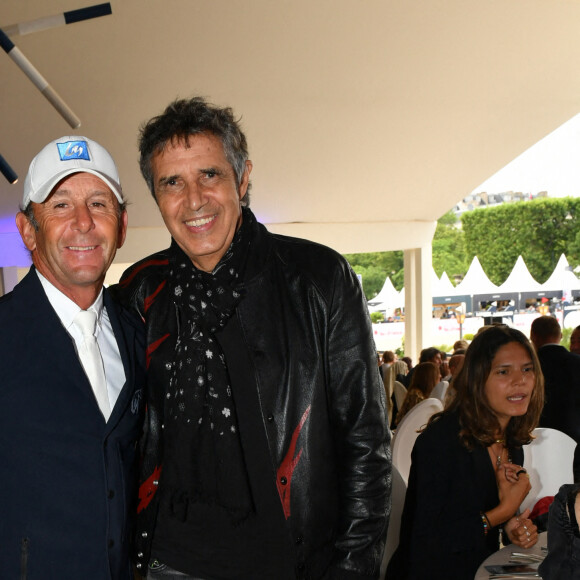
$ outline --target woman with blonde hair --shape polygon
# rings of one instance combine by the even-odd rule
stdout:
[[[529,518],[529,510],[517,515],[519,507],[531,488],[523,463],[523,445],[531,442],[533,430],[537,425],[544,401],[543,380],[538,359],[528,339],[520,331],[504,326],[494,326],[478,334],[468,348],[462,369],[454,380],[457,393],[449,408],[432,417],[426,429],[418,437],[413,450],[408,489],[403,512],[399,546],[388,566],[387,577],[402,580],[447,580],[473,578],[482,561],[499,548],[500,528],[514,546],[529,548],[537,542],[537,529]]]
[[[398,411],[394,394],[395,390],[394,385],[396,381],[400,382],[400,378],[408,373],[408,368],[406,363],[401,360],[397,360],[386,369],[383,380],[386,395],[388,418],[389,424],[392,425],[393,414],[395,417]]]

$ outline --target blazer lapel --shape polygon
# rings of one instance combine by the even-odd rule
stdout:
[[[119,350],[125,373],[125,383],[121,391],[114,407],[110,418],[107,424],[108,429],[112,428],[122,416],[133,395],[135,383],[136,346],[135,341],[135,330],[134,326],[122,321],[123,314],[120,311],[120,307],[115,303],[106,289],[104,291],[104,302]]]
[[[89,398],[94,398],[93,391],[77,354],[73,339],[67,332],[49,301],[34,268],[32,266],[30,271],[20,283],[14,288],[14,292],[20,295],[21,302],[27,306],[21,317],[23,328],[29,328],[36,348],[42,358],[38,363],[50,365],[57,373],[70,377],[71,383],[76,384]]]

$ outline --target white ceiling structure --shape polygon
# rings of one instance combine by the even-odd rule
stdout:
[[[0,152],[22,178],[13,187],[0,177],[0,265],[9,266],[17,234],[13,224],[27,167],[32,157],[50,140],[68,134],[84,134],[99,141],[111,151],[119,166],[125,192],[130,199],[128,240],[117,261],[129,263],[168,243],[162,221],[137,169],[137,126],[159,112],[174,98],[201,94],[218,104],[231,105],[242,118],[254,164],[252,209],[275,231],[319,240],[343,252],[373,251],[416,248],[430,243],[436,219],[511,160],[580,111],[579,41],[580,1],[574,0],[320,0],[111,0],[112,16],[10,38],[82,120],[81,129],[72,130],[5,53],[0,53]],[[0,28],[92,5],[95,0],[1,0]]]

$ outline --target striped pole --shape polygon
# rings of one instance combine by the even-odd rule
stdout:
[[[18,180],[18,176],[5,159],[1,154],[0,157],[0,171],[6,179],[10,184],[15,184]]]
[[[70,108],[46,80],[22,53],[12,42],[2,29],[0,29],[0,45],[8,55],[26,75],[66,121],[74,129],[78,128],[81,124],[80,120]]]
[[[24,35],[39,31],[61,26],[112,14],[111,3],[104,3],[76,10],[66,12],[56,15],[13,25],[3,27],[3,31],[7,36]]]

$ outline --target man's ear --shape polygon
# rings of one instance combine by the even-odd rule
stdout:
[[[247,192],[250,181],[250,174],[253,168],[253,164],[250,160],[246,160],[246,167],[243,174],[240,185],[239,190],[239,196],[240,202],[244,198]]]
[[[128,224],[128,215],[126,210],[123,210],[120,217],[119,222],[119,227],[117,243],[117,249],[121,248],[125,242]]]
[[[16,223],[18,229],[22,239],[27,249],[31,252],[36,249],[36,231],[34,227],[26,216],[23,212],[18,212],[15,219]]]

